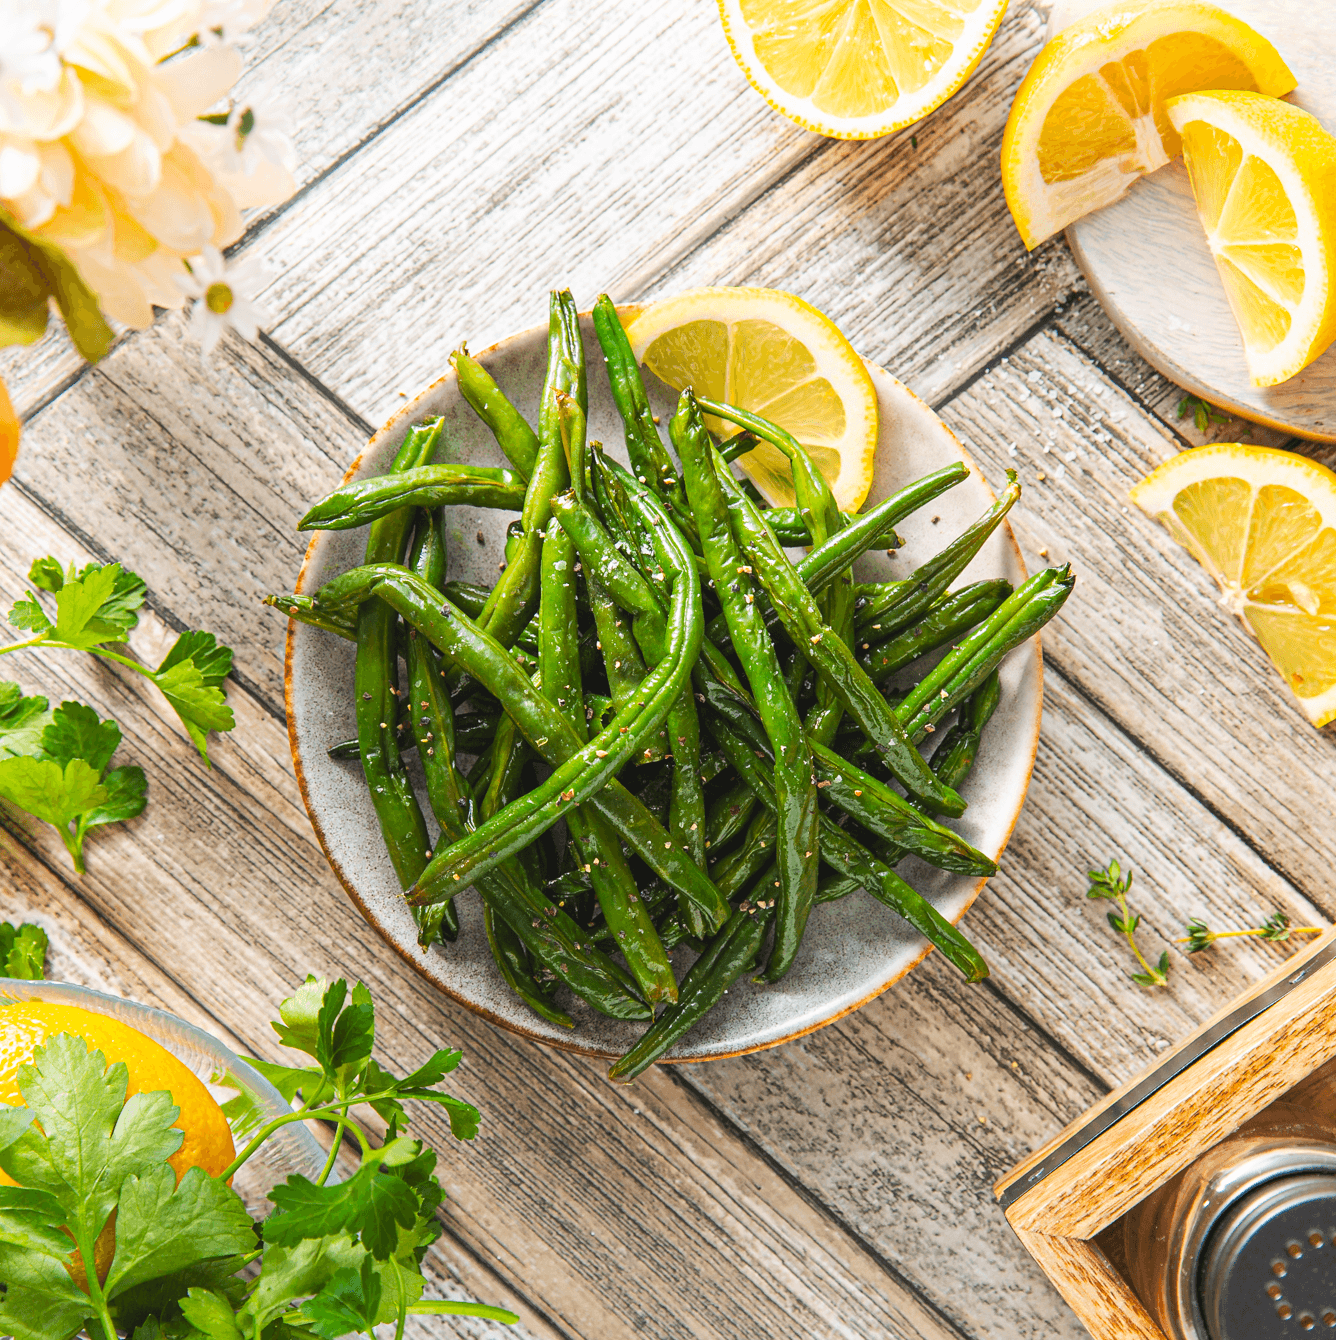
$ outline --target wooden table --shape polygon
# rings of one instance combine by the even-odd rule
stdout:
[[[366,979],[381,1002],[379,1044],[387,1064],[408,1068],[445,1041],[465,1049],[458,1085],[486,1116],[478,1141],[459,1147],[430,1113],[415,1127],[442,1152],[445,1234],[429,1263],[442,1291],[514,1306],[526,1337],[928,1337],[1076,1337],[1082,1331],[1006,1227],[989,1189],[1000,1172],[1283,957],[1287,949],[1236,941],[1190,960],[1174,949],[1168,990],[1135,987],[1125,949],[1085,894],[1084,870],[1115,855],[1134,867],[1144,946],[1156,953],[1196,913],[1218,924],[1251,925],[1276,905],[1307,925],[1331,912],[1333,741],[1300,721],[1257,645],[1216,605],[1210,579],[1124,498],[1135,479],[1199,436],[1173,416],[1179,393],[1133,355],[1084,291],[1061,238],[1027,256],[1004,207],[996,160],[1009,100],[1041,41],[1045,8],[1018,0],[968,87],[911,132],[872,144],[818,140],[771,113],[741,77],[707,0],[454,0],[282,0],[249,49],[246,82],[282,87],[293,105],[302,172],[296,197],[251,225],[239,249],[272,265],[269,332],[256,347],[229,340],[204,370],[177,314],[123,340],[98,368],[82,367],[60,334],[0,364],[28,426],[15,480],[0,492],[0,598],[16,598],[33,557],[124,559],[147,579],[151,599],[132,648],[150,660],[183,625],[208,627],[236,649],[234,734],[215,741],[208,773],[153,688],[81,654],[18,655],[3,668],[30,692],[85,698],[123,725],[122,758],[146,767],[151,801],[142,819],[94,833],[80,881],[52,830],[0,815],[1,913],[50,928],[50,974],[166,1007],[246,1050],[279,1055],[266,1020],[306,971]],[[1072,561],[1077,592],[1044,638],[1048,675],[1043,737],[1027,806],[1002,867],[965,922],[994,969],[986,985],[968,988],[936,956],[859,1013],[782,1048],[707,1065],[654,1071],[629,1090],[608,1085],[598,1064],[519,1041],[434,994],[358,919],[318,851],[294,784],[282,709],[282,621],[257,601],[293,580],[302,550],[294,520],[338,478],[373,426],[444,369],[448,350],[541,321],[551,285],[633,301],[704,283],[773,285],[798,292],[832,315],[859,349],[920,391],[964,439],[994,486],[1016,465],[1027,488],[1013,521],[1029,563]],[[440,1318],[431,1335],[512,1333]]]

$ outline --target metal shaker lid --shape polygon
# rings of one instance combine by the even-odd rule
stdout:
[[[1214,1225],[1201,1257],[1200,1306],[1211,1340],[1264,1340],[1336,1334],[1336,1174],[1306,1173],[1273,1179],[1229,1204]]]

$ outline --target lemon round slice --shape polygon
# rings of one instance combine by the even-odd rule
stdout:
[[[1214,576],[1221,589],[1221,604],[1238,614],[1259,641],[1294,694],[1302,713],[1317,727],[1336,718],[1336,474],[1307,458],[1284,451],[1231,442],[1183,451],[1137,484],[1129,496],[1144,512],[1160,521]]]
[[[988,46],[1006,8],[1006,0],[758,0],[718,0],[724,29],[734,55],[750,82],[772,107],[804,128],[831,137],[861,139],[886,135],[917,121],[947,99],[965,82]]]
[[[626,326],[635,357],[664,382],[679,391],[689,386],[702,396],[753,411],[786,429],[806,447],[844,511],[856,512],[870,491],[878,427],[876,390],[861,359],[834,323],[802,299],[782,291],[745,287],[692,289],[642,309]],[[743,468],[773,505],[789,506],[795,502],[789,461],[775,448],[763,442],[740,458]],[[730,437],[740,429],[708,415],[707,425],[718,437]]]
[[[1138,177],[1171,161],[1180,152],[1179,137],[1163,107],[1167,98],[1206,89],[1243,89],[1276,96],[1292,91],[1297,81],[1272,44],[1249,26],[1216,6],[1194,0],[1130,0],[1105,6],[1063,30],[1043,48],[1017,91],[1003,136],[1002,173],[1007,203],[1028,249],[1087,213],[1118,200]]]
[[[1251,93],[1208,92],[1172,98],[1165,105],[1180,138],[1199,214],[1241,334],[1253,384],[1268,387],[1293,376],[1322,353],[1336,337],[1336,141],[1313,116],[1287,103]]]

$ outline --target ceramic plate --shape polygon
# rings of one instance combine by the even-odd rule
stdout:
[[[1197,214],[1186,171],[1180,158],[1137,182],[1122,200],[1071,224],[1065,232],[1075,258],[1096,297],[1134,348],[1171,381],[1245,418],[1315,440],[1336,442],[1336,344],[1291,380],[1265,389],[1251,385],[1240,336]],[[1223,0],[1223,6],[1271,40],[1298,80],[1298,88],[1285,99],[1318,117],[1329,132],[1336,130],[1336,6],[1326,0]],[[1100,0],[1058,0],[1050,16],[1049,36],[1096,7]]]
[[[495,1023],[554,1045],[601,1056],[617,1056],[629,1047],[644,1026],[606,1019],[573,998],[562,1003],[577,1023],[570,1032],[533,1015],[505,986],[490,957],[477,897],[460,898],[461,935],[455,944],[419,950],[412,919],[383,846],[359,765],[329,759],[328,748],[355,735],[352,644],[294,622],[287,641],[286,692],[290,739],[299,784],[318,838],[337,876],[366,918],[409,963],[447,994]],[[817,909],[809,924],[797,964],[780,983],[763,988],[741,983],[668,1055],[670,1060],[702,1060],[766,1047],[815,1029],[860,1006],[908,972],[927,953],[927,944],[890,911],[862,892]],[[866,581],[908,571],[984,512],[994,497],[952,433],[922,401],[889,374],[871,367],[880,402],[880,434],[871,504],[932,470],[963,459],[970,467],[970,477],[900,528],[907,547],[893,560],[880,553],[862,560],[857,572]],[[1002,852],[1021,808],[1037,745],[1041,707],[1041,656],[1036,640],[1014,651],[1003,665],[1001,705],[985,734],[976,767],[962,789],[970,807],[957,826],[969,841],[996,858]],[[493,465],[505,463],[495,442],[463,401],[451,372],[409,403],[375,437],[350,470],[349,479],[382,474],[411,424],[440,414],[446,422],[438,459]],[[450,578],[494,584],[511,513],[455,507],[446,518]],[[492,345],[477,357],[534,423],[545,369],[547,324]],[[310,545],[296,588],[304,593],[363,560],[366,530],[318,533]],[[602,358],[587,317],[581,320],[588,360],[589,431],[623,461],[622,432],[608,389]],[[963,916],[984,883],[906,860],[901,872],[953,922]],[[990,538],[961,581],[1003,576],[1017,585],[1026,575],[1014,538],[1005,524]],[[653,385],[649,396],[666,424],[674,397],[665,386]],[[692,958],[688,951],[673,959],[679,978]]]

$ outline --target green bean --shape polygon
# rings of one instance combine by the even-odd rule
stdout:
[[[397,619],[393,608],[374,598],[363,603],[357,613],[357,649],[354,682],[356,716],[363,771],[390,859],[403,889],[413,886],[429,860],[429,842],[425,821],[401,758],[395,730],[399,713]],[[366,553],[368,563],[398,563],[404,555],[414,511],[406,507],[371,524]],[[431,455],[440,433],[439,419],[432,427],[411,427],[389,469],[393,474],[413,468]]]
[[[754,969],[775,910],[769,899],[765,908],[753,903],[734,912],[722,930],[718,931],[682,981],[677,1004],[667,1010],[644,1033],[637,1043],[611,1066],[608,1077],[629,1082],[641,1074],[714,1007],[731,986]],[[774,872],[772,867],[757,883],[757,888],[765,888]]]
[[[405,650],[408,683],[406,712],[425,775],[429,802],[443,833],[457,830],[465,806],[454,764],[453,715],[431,648],[410,629]],[[437,588],[445,581],[446,553],[438,514],[420,514],[410,556],[410,569]],[[429,910],[415,910],[419,928],[419,944],[425,949],[437,935],[452,942],[459,937],[458,913],[452,900]]]
[[[819,883],[815,903],[818,905],[842,899],[862,887],[861,882],[854,876],[835,873],[823,876]]]
[[[740,545],[755,568],[791,638],[818,671],[827,676],[843,704],[877,748],[886,766],[908,790],[927,799],[938,810],[956,816],[966,808],[960,797],[939,782],[906,736],[906,729],[857,662],[850,647],[826,624],[815,602],[763,522],[757,509],[732,483],[721,463],[716,473],[728,501],[728,514]]]
[[[941,717],[977,687],[1009,651],[1039,631],[1063,606],[1075,582],[1069,567],[1044,569],[1023,583],[985,622],[973,631],[926,676],[894,710],[912,739],[921,739]]]
[[[742,891],[767,864],[773,863],[777,831],[776,816],[770,811],[762,806],[756,810],[748,827],[743,841],[737,848],[723,856],[710,867],[710,874],[723,896],[730,900]]]
[[[484,927],[490,950],[506,984],[537,1014],[558,1026],[573,1029],[576,1025],[569,1015],[557,1008],[533,975],[527,952],[521,939],[494,911],[490,904],[484,904]]]
[[[570,837],[590,878],[605,920],[647,1003],[676,1000],[677,991],[673,973],[615,834],[605,818],[590,806],[580,805],[565,813]],[[554,517],[545,539],[542,562],[542,598],[540,606],[540,660],[542,691],[549,701],[556,703],[580,744],[587,739],[582,685],[578,660],[576,613],[575,546]]]
[[[968,939],[887,865],[826,815],[821,815],[821,849],[823,860],[839,873],[858,879],[871,895],[885,904],[916,929],[965,975],[968,981],[977,981],[988,975],[987,965]],[[761,803],[774,812],[775,798],[772,784],[750,744],[737,734],[726,720],[716,720],[713,733],[741,775],[751,783]]]
[[[990,509],[943,550],[904,579],[886,584],[879,595],[859,609],[855,625],[860,633],[869,628],[888,636],[919,619],[969,564],[1020,496],[1021,491],[1015,471],[1007,471],[1007,488]]]
[[[891,638],[874,646],[864,643],[860,663],[871,678],[880,683],[919,657],[952,641],[989,616],[1013,592],[1010,582],[999,579],[974,583],[938,600],[920,621]]]
[[[524,534],[522,545],[494,588],[479,621],[482,629],[504,645],[510,645],[538,607],[541,537],[548,524],[552,497],[568,485],[568,472],[562,436],[558,395],[570,395],[585,412],[583,347],[574,303],[568,290],[550,295],[548,366],[540,404],[538,450],[521,511]]]
[[[425,465],[397,474],[353,481],[340,487],[314,505],[298,523],[298,530],[343,530],[364,526],[402,507],[434,508],[445,505],[466,505],[517,511],[524,501],[525,487],[523,477],[508,469],[450,464]]]
[[[514,715],[529,742],[556,770],[545,783],[507,809],[523,808],[524,815],[498,815],[494,828],[485,825],[469,836],[467,852],[438,852],[415,895],[421,903],[450,895],[445,882],[468,869],[474,879],[477,865],[484,868],[521,847],[563,815],[565,806],[590,798],[653,870],[721,921],[725,906],[707,877],[680,848],[675,848],[662,826],[614,778],[648,732],[656,728],[687,675],[700,636],[699,589],[685,582],[680,602],[675,584],[673,635],[680,638],[683,655],[666,661],[647,677],[643,715],[626,722],[626,736],[615,723],[583,750],[557,709],[539,696],[510,655],[448,602],[438,607],[439,594],[416,587],[410,573],[389,576],[371,569],[369,577],[348,573],[328,585],[340,585],[346,599],[362,580],[365,590],[391,602],[450,659],[478,680]]]
[[[723,847],[745,829],[756,803],[754,794],[744,781],[738,780],[713,802],[709,810],[706,825],[706,847],[713,850]]]
[[[613,399],[623,423],[627,451],[635,475],[655,491],[679,519],[690,516],[690,510],[674,465],[660,438],[638,366],[613,303],[606,293],[594,305],[592,316],[596,335],[605,356]]]
[[[872,832],[900,845],[934,866],[961,874],[990,876],[998,871],[996,863],[953,831],[933,821],[884,784],[829,749],[814,743],[813,752],[818,783],[831,801]]]
[[[323,612],[316,609],[310,597],[297,595],[281,595],[272,594],[264,596],[262,604],[275,608],[288,615],[290,619],[334,634],[347,640],[356,640],[356,629],[355,620],[344,617],[335,612]]]
[[[470,406],[491,431],[508,460],[527,479],[532,475],[538,453],[538,440],[532,429],[482,366],[469,355],[464,345],[450,355],[461,393]]]
[[[630,711],[641,695],[641,686],[646,676],[646,667],[629,620],[624,618],[611,594],[599,579],[587,571],[585,584],[587,600],[594,617],[598,646],[601,651],[612,698],[619,713]],[[662,751],[651,746],[653,759],[662,757]]]
[[[798,712],[786,689],[776,650],[755,603],[754,584],[730,524],[730,511],[711,457],[714,450],[690,390],[683,392],[669,430],[683,468],[686,490],[716,594],[723,607],[734,649],[740,658],[774,754],[773,780],[781,844],[777,856],[781,889],[774,944],[765,979],[776,981],[792,966],[809,914],[817,880],[816,791],[809,749]]]
[[[973,767],[983,730],[995,712],[1000,700],[1000,685],[998,672],[995,668],[972,694],[967,705],[962,709],[959,721],[943,739],[933,759],[934,768],[951,786],[963,779]]]

